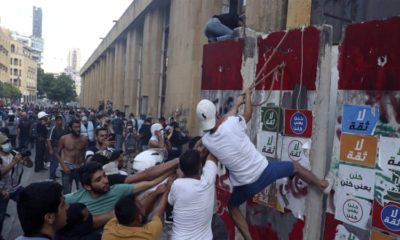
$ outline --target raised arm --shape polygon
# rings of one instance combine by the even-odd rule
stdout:
[[[125,179],[125,183],[134,183],[142,181],[150,181],[169,171],[177,169],[179,165],[179,160],[177,157],[176,159],[169,161],[165,163],[154,166],[143,171],[135,174],[134,175],[130,175]]]
[[[102,227],[110,220],[114,217],[115,217],[114,210],[111,211],[103,214],[93,216],[93,226],[94,228],[98,228]]]
[[[170,172],[165,173],[162,175],[158,177],[153,180],[149,181],[144,181],[137,183],[135,183],[135,188],[134,186],[133,192],[134,194],[140,192],[141,192],[150,188],[158,184],[168,177],[170,175],[173,173],[172,169]]]

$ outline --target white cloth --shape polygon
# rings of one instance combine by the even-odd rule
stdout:
[[[255,182],[261,175],[264,170],[268,165],[266,158],[257,151],[254,145],[250,140],[245,131],[247,127],[245,119],[239,115],[237,116],[230,116],[223,122],[213,134],[207,133],[202,137],[203,144],[222,164],[226,166],[230,174],[230,180],[233,186],[239,186]]]
[[[81,133],[79,133],[83,136],[88,137],[89,141],[94,141],[94,127],[92,122],[90,121],[88,121],[87,124],[87,129],[83,123],[81,123]]]
[[[171,240],[181,240],[185,239],[190,240],[211,240],[213,237],[211,228],[215,191],[215,182],[217,171],[217,167],[215,163],[209,160],[207,160],[203,168],[203,172],[201,176],[200,180],[191,178],[181,178],[174,181],[171,188],[168,198],[169,203],[173,206],[173,225],[172,229]]]
[[[18,187],[20,183],[20,178],[23,173],[23,166],[20,164],[16,164],[10,171],[3,175],[0,181],[0,190],[3,191],[11,192],[15,191]],[[12,161],[14,157],[11,153],[6,156],[1,156],[2,163],[0,165],[0,169],[4,166],[9,165]]]

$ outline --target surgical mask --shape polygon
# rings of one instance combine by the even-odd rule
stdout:
[[[85,116],[83,118],[82,116],[82,121],[85,122],[89,119]]]
[[[12,147],[10,143],[4,143],[6,144],[2,144],[1,146],[3,150],[3,152],[9,153],[10,151],[11,153]]]

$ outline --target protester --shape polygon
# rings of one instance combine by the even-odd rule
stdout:
[[[17,204],[17,210],[19,219],[24,233],[23,236],[18,237],[17,240],[50,240],[54,239],[55,233],[66,225],[66,212],[68,208],[68,204],[64,201],[64,197],[62,193],[62,186],[54,182],[39,182],[31,184],[21,191]]]
[[[71,133],[63,136],[59,139],[58,150],[56,156],[59,163],[62,168],[61,173],[62,180],[62,184],[64,189],[64,194],[70,193],[72,188],[73,181],[75,181],[76,187],[78,189],[80,188],[79,183],[79,173],[78,169],[84,164],[84,154],[88,146],[88,142],[87,138],[80,135],[80,120],[74,120],[70,122],[69,126]]]
[[[116,218],[111,219],[105,226],[102,239],[107,240],[132,239],[146,239],[150,240],[155,239],[160,239],[163,225],[162,222],[165,207],[166,207],[168,194],[172,181],[173,180],[169,180],[168,183],[160,185],[156,190],[140,199],[136,195],[132,194],[120,199],[115,206],[115,212]],[[153,210],[151,220],[146,222],[146,217],[150,210]],[[156,201],[159,202],[154,206]]]
[[[239,208],[245,201],[279,178],[287,177],[296,174],[306,182],[314,184],[326,193],[329,193],[333,185],[333,181],[330,177],[325,180],[319,179],[310,171],[303,167],[297,161],[278,161],[268,160],[256,150],[246,133],[246,123],[252,118],[252,109],[250,92],[247,88],[245,96],[240,95],[231,111],[223,117],[217,114],[215,105],[211,101],[203,99],[197,104],[197,115],[201,125],[202,129],[205,133],[202,139],[202,144],[229,170],[230,176],[230,180],[233,186],[233,191],[228,204],[229,211],[233,220],[245,239],[251,239],[247,223]],[[239,107],[245,103],[244,115],[237,115]]]
[[[8,204],[9,199],[16,201],[18,195],[23,188],[19,184],[20,176],[22,176],[23,170],[23,166],[18,163],[22,160],[21,154],[15,154],[15,156],[11,154],[12,148],[10,140],[6,135],[0,133],[0,190],[1,193],[0,198],[0,239],[2,239],[1,234]]]
[[[55,180],[57,178],[56,172],[58,165],[58,161],[56,155],[58,151],[58,145],[60,140],[62,136],[66,135],[66,132],[63,125],[63,119],[60,115],[55,117],[55,124],[51,129],[49,132],[48,141],[48,143],[47,143],[49,151],[48,150],[50,163],[49,174],[49,179]]]
[[[226,14],[215,15],[207,22],[205,27],[204,32],[209,42],[223,41],[228,39],[232,39],[233,37],[233,30],[238,27],[243,25],[244,23],[243,17],[239,17],[237,13],[224,13]]]
[[[58,231],[55,237],[55,240],[101,240],[101,233],[94,228],[93,223],[93,217],[90,213],[85,205],[81,203],[71,203],[67,211],[67,223],[65,227]]]
[[[94,218],[94,226],[102,226],[114,216],[112,211],[117,201],[124,196],[134,193],[138,193],[156,185],[165,179],[171,172],[167,169],[162,173],[157,176],[160,176],[148,181],[141,181],[147,176],[137,177],[133,176],[134,180],[139,180],[132,184],[116,184],[110,187],[108,179],[99,162],[90,162],[82,167],[80,170],[81,181],[83,188],[76,192],[65,195],[66,201],[70,203],[77,202],[85,204]]]
[[[36,136],[37,134],[36,143],[35,162],[34,171],[37,172],[43,170],[48,170],[44,167],[44,163],[48,161],[47,158],[48,148],[47,150],[46,144],[48,133],[47,126],[48,128],[49,122],[49,116],[46,112],[42,111],[38,113],[38,121],[39,121],[36,126]]]
[[[195,150],[189,150],[180,157],[180,168],[183,173],[183,177],[176,180],[172,185],[171,190],[168,196],[168,201],[173,207],[173,223],[171,239],[187,239],[212,240],[213,238],[211,227],[215,194],[215,182],[217,171],[217,161],[213,155],[209,154],[203,168],[202,160],[199,152]]]
[[[141,126],[139,130],[141,146],[141,150],[144,151],[148,149],[149,148],[148,144],[151,137],[152,136],[150,128],[151,128],[151,118],[146,118],[142,125]]]

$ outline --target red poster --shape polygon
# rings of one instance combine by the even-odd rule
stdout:
[[[230,240],[234,240],[235,238],[235,226],[229,214],[227,204],[229,200],[231,193],[219,187],[216,187],[217,199],[217,205],[218,209],[217,212],[218,214],[222,219],[225,224],[228,233],[229,239]]]
[[[383,206],[378,202],[375,199],[373,203],[372,218],[372,226],[386,232],[389,232],[396,235],[400,236],[400,203],[392,202],[387,203]]]
[[[285,135],[292,136],[308,138],[310,138],[312,134],[312,111],[306,110],[297,110],[285,109]]]

